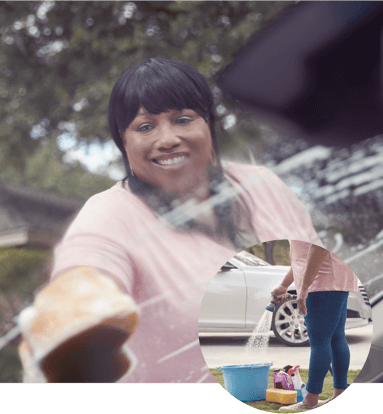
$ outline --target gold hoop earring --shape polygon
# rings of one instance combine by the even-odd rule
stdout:
[[[131,175],[134,176],[134,173],[132,167],[130,166]]]

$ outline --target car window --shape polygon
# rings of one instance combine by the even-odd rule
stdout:
[[[242,263],[248,266],[265,266],[269,265],[265,262],[261,260],[258,260],[255,258],[246,257],[246,258],[242,256],[236,255],[235,258]]]

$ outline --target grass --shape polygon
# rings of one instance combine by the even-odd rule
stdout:
[[[279,412],[279,408],[283,405],[277,403],[269,402],[265,400],[256,401],[244,402],[244,404],[248,405],[255,408],[269,412]],[[319,396],[319,400],[324,400],[330,398],[333,394],[333,382],[332,377],[329,372],[326,376],[322,392]],[[221,386],[224,387],[224,383],[222,371],[217,369],[210,369],[213,375]],[[360,370],[348,370],[348,383],[351,384],[355,379],[360,372]],[[308,370],[301,369],[301,377],[303,382],[307,384],[308,374]],[[269,375],[269,388],[273,388],[273,372],[274,371],[270,370]],[[286,410],[285,413],[293,413],[302,412],[307,410],[294,411],[290,410]]]

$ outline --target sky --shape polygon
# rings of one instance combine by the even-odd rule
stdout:
[[[123,179],[125,176],[125,170],[115,165],[109,165],[109,163],[116,161],[121,157],[120,152],[113,141],[111,140],[103,144],[97,143],[96,142],[88,144],[79,142],[69,133],[64,133],[58,137],[57,141],[59,149],[66,152],[63,160],[67,162],[79,161],[86,169],[95,174],[104,174],[104,173],[112,179],[117,181]]]

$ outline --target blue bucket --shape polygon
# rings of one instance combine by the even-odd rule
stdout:
[[[222,370],[225,389],[236,398],[241,401],[249,401],[262,400],[266,399],[266,391],[268,388],[269,370],[273,363],[260,363],[256,364],[252,364],[234,365],[219,367],[216,368]]]

